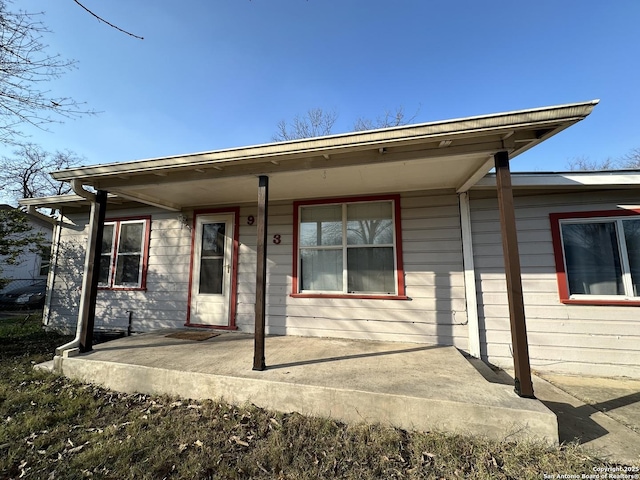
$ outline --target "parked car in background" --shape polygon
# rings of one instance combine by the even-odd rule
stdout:
[[[27,282],[12,282],[0,292],[0,310],[38,310],[44,307],[46,292],[46,282],[43,280],[31,280]]]

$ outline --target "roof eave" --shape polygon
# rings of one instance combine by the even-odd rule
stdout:
[[[91,204],[88,200],[78,195],[72,194],[66,194],[64,195],[58,195],[29,198],[23,198],[18,200],[19,205],[27,207],[31,206],[38,207],[53,208],[53,209],[72,206],[77,207],[83,205],[87,205]],[[118,196],[110,193],[108,195],[108,200],[112,202],[119,202],[120,200]]]
[[[564,127],[555,129],[548,137],[581,120],[591,113],[598,100],[592,101],[493,114],[382,129],[260,145],[227,149],[200,153],[134,161],[99,165],[61,170],[51,173],[56,180],[65,181],[122,175],[158,172],[184,168],[195,168],[207,165],[221,165],[246,161],[266,160],[282,157],[316,154],[330,155],[334,152],[367,148],[382,148],[390,145],[423,141],[428,139],[451,138],[464,135],[479,135],[506,130],[563,123]],[[538,142],[523,146],[515,151],[513,156],[523,152]]]
[[[530,188],[543,189],[566,188],[601,187],[616,188],[637,188],[640,183],[640,170],[635,171],[622,171],[564,172],[560,173],[548,172],[511,172],[511,181],[513,188]],[[496,174],[487,174],[472,187],[473,190],[496,189]]]

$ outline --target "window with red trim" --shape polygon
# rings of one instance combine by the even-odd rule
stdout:
[[[109,221],[105,222],[103,236],[99,269],[99,287],[107,288],[141,289],[145,287],[146,263],[148,251],[149,218],[138,218]]]
[[[640,302],[640,212],[630,211],[614,211],[612,212],[593,212],[574,214],[551,214],[559,287],[561,300],[590,303]]]
[[[404,286],[401,271],[399,212],[399,198],[395,196],[367,199],[342,199],[295,203],[297,233],[294,244],[296,261],[294,293],[311,295],[394,296],[404,295]]]

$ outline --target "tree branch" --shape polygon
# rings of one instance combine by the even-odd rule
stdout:
[[[113,28],[121,32],[138,39],[144,40],[144,37],[136,35],[121,28],[111,23],[103,18],[99,16],[79,2],[78,0],[73,0],[75,3],[99,21],[104,23]]]

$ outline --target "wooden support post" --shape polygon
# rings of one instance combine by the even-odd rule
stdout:
[[[101,249],[107,205],[107,191],[98,190],[96,197],[96,201],[92,206],[90,222],[90,231],[87,248],[87,256],[88,262],[85,269],[83,282],[83,295],[85,296],[85,304],[81,313],[83,316],[79,347],[81,352],[87,352],[92,350],[93,336],[94,325],[99,276],[99,269],[101,253]],[[84,291],[87,287],[87,292]]]
[[[268,184],[269,178],[266,176],[259,176],[258,201],[257,224],[257,258],[256,281],[255,320],[254,347],[254,355],[253,370],[261,371],[266,369],[265,358],[265,329],[266,307],[266,267],[267,253],[266,249],[267,243],[268,209]]]
[[[532,385],[525,317],[520,264],[511,179],[509,165],[509,154],[505,150],[494,155],[495,164],[498,202],[499,207],[504,258],[511,331],[515,377],[515,391],[519,396],[527,398],[535,398]]]

